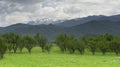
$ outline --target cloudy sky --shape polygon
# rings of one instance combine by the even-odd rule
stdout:
[[[28,21],[44,18],[57,19],[69,19],[74,18],[85,17],[89,15],[113,15],[120,14],[120,0],[0,0],[0,26],[6,26],[17,23],[26,23]]]

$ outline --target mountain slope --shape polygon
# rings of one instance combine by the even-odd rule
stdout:
[[[108,32],[109,33],[117,35],[120,35],[120,30],[119,32],[120,28],[120,22],[118,21],[119,22],[114,22],[107,20],[103,20],[99,21],[93,20],[95,21],[92,21],[82,24],[75,26],[71,27],[72,31],[73,29],[75,33],[73,34],[78,34],[79,36],[79,32],[80,33],[84,35],[97,34],[103,34]]]
[[[65,27],[61,27],[50,24],[51,25],[43,25],[45,24],[41,25],[34,25],[20,24],[14,24],[16,25],[12,25],[4,28],[0,31],[1,35],[3,33],[9,32],[13,32],[18,33],[24,35],[28,34],[33,36],[34,35],[38,32],[42,33],[40,34],[47,36],[45,37],[49,37],[47,38],[53,40],[54,37],[60,33],[64,33],[66,29]]]
[[[120,30],[119,32],[120,28],[120,22],[114,22],[107,20],[98,21],[94,20],[96,21],[91,21],[86,23],[71,27],[67,28],[69,27],[63,27],[52,25],[53,24],[47,25],[33,25],[21,24],[17,24],[3,28],[2,29],[0,32],[0,33],[13,32],[14,32],[25,35],[27,34],[34,35],[38,32],[42,33],[41,34],[46,36],[46,38],[47,36],[49,40],[54,40],[54,39],[57,35],[61,33],[72,34],[78,37],[81,36],[86,35],[84,36],[99,34],[103,34],[108,32],[109,33],[117,35],[120,35]]]
[[[108,16],[98,15],[100,16],[90,16],[82,18],[73,19],[64,21],[64,22],[56,24],[57,25],[59,26],[70,27],[74,26],[85,23],[95,20],[99,20],[99,21],[103,20],[107,20],[115,22],[120,21],[119,17],[120,19],[120,15]]]
[[[17,24],[16,24],[6,27],[0,28],[0,34],[8,32],[14,32],[25,35],[28,34],[33,36],[34,35],[38,32],[42,33],[41,34],[46,36],[50,41],[54,40],[57,35],[61,33],[71,34],[77,36],[77,37],[85,35],[83,36],[86,36],[98,34],[110,33],[115,35],[119,35],[120,37],[120,30],[119,32],[120,28],[120,19],[117,17],[120,17],[119,15],[115,15],[117,16],[105,17],[103,19],[103,15],[102,18],[97,19],[83,23],[81,25],[81,23],[74,26],[66,27],[52,24],[44,25],[46,24],[36,25],[20,24],[21,23]]]
[[[59,26],[70,27],[74,26],[85,23],[96,19],[103,17],[104,16],[87,16],[89,17],[79,18],[75,19],[67,20],[61,23],[55,24]]]

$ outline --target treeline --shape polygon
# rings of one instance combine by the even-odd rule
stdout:
[[[61,34],[57,36],[55,41],[54,43],[59,47],[62,52],[70,51],[68,52],[73,53],[76,51],[79,51],[80,54],[83,55],[85,51],[85,49],[89,49],[92,53],[94,55],[96,51],[101,51],[102,54],[105,55],[107,51],[108,52],[115,52],[117,56],[120,52],[120,37],[111,35],[112,34],[107,33],[103,35],[99,34],[94,36],[90,36],[77,38],[75,36],[71,35]],[[39,34],[41,33],[36,33],[36,35],[34,36],[24,35],[20,35],[16,33],[6,33],[1,35],[0,36],[0,58],[3,58],[6,51],[8,50],[10,52],[13,50],[15,54],[18,49],[20,49],[18,50],[22,53],[23,48],[26,48],[30,54],[32,49],[33,48],[37,46],[39,46],[42,50],[42,52],[47,51],[49,53],[53,45],[53,43],[48,42],[46,37],[42,35]]]
[[[99,34],[94,36],[90,36],[84,37],[76,38],[73,36],[69,36],[65,34],[59,34],[61,35],[57,36],[56,41],[56,43],[63,53],[64,52],[67,50],[71,53],[74,53],[76,50],[80,52],[79,53],[82,55],[83,53],[84,55],[85,49],[89,49],[89,51],[91,51],[94,56],[95,54],[95,52],[100,51],[101,51],[102,54],[105,55],[107,51],[108,52],[112,52],[116,53],[117,56],[120,52],[120,37],[111,35],[112,34],[107,33],[103,35]]]
[[[47,41],[46,37],[41,35],[38,33],[33,37],[28,35],[20,35],[16,33],[7,33],[0,35],[0,58],[3,58],[4,55],[7,50],[10,52],[13,51],[15,54],[18,49],[22,54],[23,47],[24,48],[26,48],[30,54],[32,52],[30,51],[34,48],[32,47],[40,46],[38,47],[42,48],[42,52],[46,51],[45,50],[49,52],[47,53],[49,53],[52,46],[52,44],[47,42]]]

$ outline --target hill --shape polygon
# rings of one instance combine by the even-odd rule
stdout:
[[[82,36],[86,36],[98,34],[110,33],[116,35],[120,35],[120,18],[119,20],[120,16],[119,15],[107,17],[102,16],[101,18],[89,21],[81,24],[82,23],[78,22],[79,23],[72,21],[70,22],[72,23],[78,23],[75,26],[74,25],[69,27],[70,26],[63,26],[51,24],[45,25],[46,24],[36,25],[22,24],[20,23],[16,24],[6,27],[0,28],[0,34],[8,32],[13,32],[18,33],[24,35],[28,34],[33,36],[34,35],[38,32],[42,33],[41,34],[46,36],[50,41],[54,40],[54,39],[58,34],[63,33],[74,35],[78,37]]]
[[[119,17],[120,19],[120,15],[106,16],[100,15],[98,16],[90,16],[82,18],[73,19],[64,21],[61,23],[55,24],[59,26],[69,27],[76,26],[77,25],[86,23],[92,21],[97,20],[101,21],[102,20],[108,20],[114,22],[120,21]]]

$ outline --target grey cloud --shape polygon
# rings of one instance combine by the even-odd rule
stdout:
[[[25,4],[23,5],[29,4],[33,4],[38,3],[44,0],[3,0],[5,1],[14,3]]]
[[[103,15],[107,15],[120,14],[120,7],[119,9],[120,4],[120,0],[90,0],[0,0],[0,26],[5,26],[15,23],[17,23],[17,19],[19,23],[20,22],[26,21],[25,22],[29,21],[29,19],[34,19],[45,18],[62,19],[74,18],[83,17],[90,15],[98,15],[102,14]]]
[[[5,13],[9,14],[16,11],[20,11],[20,6],[19,6],[16,4],[6,4],[6,6],[1,6],[0,9],[0,11],[1,9],[0,14],[5,14]]]
[[[71,6],[73,7],[65,8],[64,11],[65,13],[70,14],[77,14],[83,11],[80,9],[78,8],[80,7]],[[72,10],[71,11],[71,9],[72,9]]]

